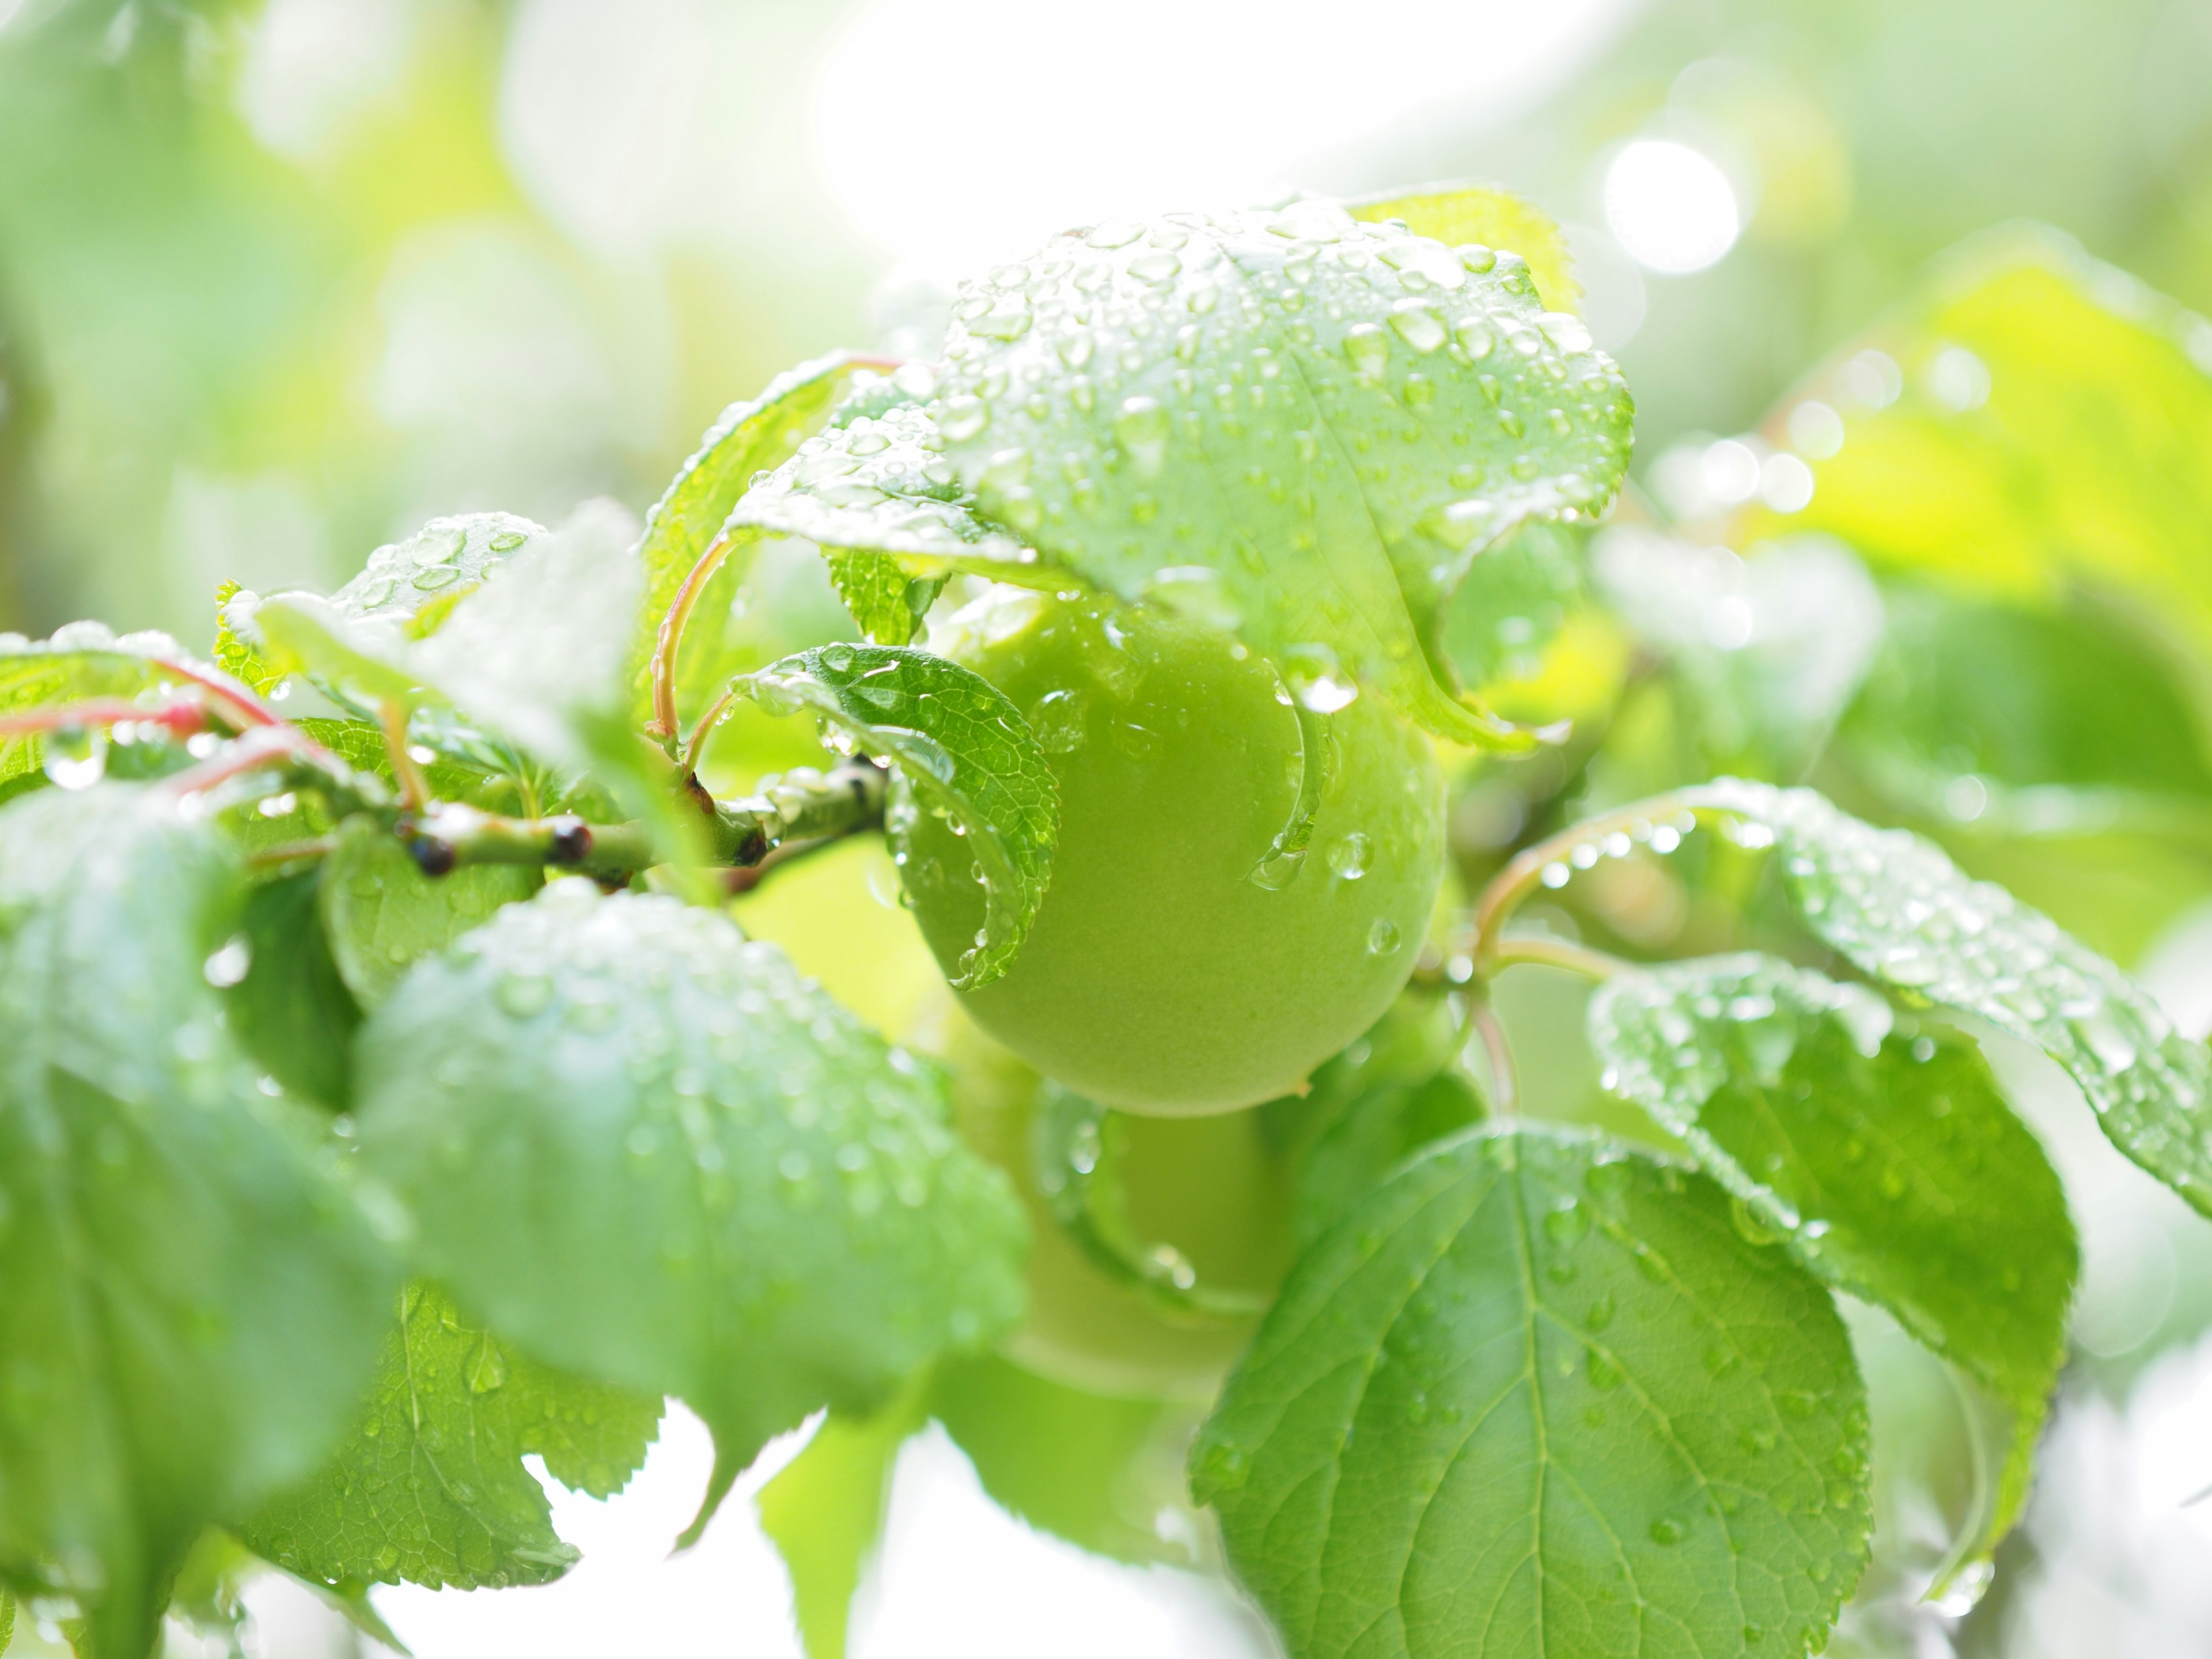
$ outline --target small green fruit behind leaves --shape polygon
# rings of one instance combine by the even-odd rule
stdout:
[[[772,381],[758,397],[726,408],[648,515],[638,549],[646,588],[630,653],[639,714],[650,712],[650,691],[643,676],[661,624],[683,586],[758,473],[781,465],[827,416],[859,377],[884,364],[839,352],[799,366]],[[694,708],[728,676],[732,667],[721,653],[722,633],[744,573],[744,561],[732,558],[710,582],[692,614],[679,666],[679,703]]]
[[[1992,1550],[2024,1502],[2035,1442],[2065,1350],[2065,1321],[2080,1255],[2060,1182],[2033,1137],[2009,1110],[1978,1051],[1954,1032],[1899,1023],[1878,995],[1766,957],[1738,956],[1684,963],[1607,981],[1591,1001],[1588,1024],[1613,1087],[1686,1142],[1699,1163],[1745,1206],[1747,1227],[1771,1235],[1830,1284],[1888,1309],[1916,1337],[1961,1365],[2001,1399],[2014,1418],[2010,1458],[1984,1536],[1968,1540],[1962,1560]]]
[[[1305,199],[1284,209],[1109,222],[963,289],[948,340],[941,398],[930,407],[959,482],[977,491],[977,511],[1093,585],[1130,600],[1150,597],[1236,629],[1295,678],[1357,676],[1435,733],[1467,744],[1533,740],[1454,696],[1426,655],[1439,610],[1475,556],[1527,519],[1579,519],[1603,509],[1626,467],[1632,409],[1623,380],[1573,316],[1546,311],[1521,259],[1358,222],[1335,203]]]
[[[450,1285],[460,1303],[549,1364],[648,1393],[681,1394],[715,1431],[719,1455],[708,1511],[766,1440],[822,1406],[868,1411],[940,1351],[978,1345],[1019,1313],[1024,1222],[1003,1181],[956,1143],[935,1075],[878,1039],[797,975],[775,947],[747,943],[727,920],[661,896],[601,896],[587,880],[568,878],[418,966],[362,1030],[358,1071],[359,1129],[366,1161],[415,1212],[423,1271]]]
[[[836,643],[797,653],[737,681],[736,687],[775,712],[811,709],[849,744],[891,758],[924,808],[949,816],[960,828],[981,869],[988,902],[984,927],[951,980],[957,988],[973,988],[1000,977],[1012,962],[1044,896],[1060,825],[1059,789],[1042,750],[1024,716],[1006,696],[973,671],[920,649]]]
[[[1295,1658],[1497,1659],[1534,1652],[1702,1659],[1717,1650],[1802,1654],[1817,1649],[1864,1564],[1870,1521],[1864,1395],[1845,1334],[1826,1291],[1779,1249],[1749,1243],[1732,1221],[1729,1195],[1709,1180],[1586,1133],[1522,1127],[1481,1131],[1422,1158],[1387,1181],[1303,1258],[1194,1451],[1194,1491],[1219,1511],[1231,1562],[1270,1613]]]
[[[2179,1036],[2157,1005],[2110,962],[1996,885],[1971,880],[1934,844],[1902,830],[1881,830],[1850,817],[1813,792],[1723,778],[1685,797],[1735,817],[1739,842],[1777,848],[1795,902],[1813,932],[1865,972],[1915,998],[1969,1012],[2040,1047],[2072,1075],[2116,1146],[2202,1212],[2212,1215],[2212,1060],[2203,1045]]]
[[[1346,207],[1355,219],[1369,222],[1401,222],[1414,234],[1452,246],[1475,244],[1514,253],[1525,261],[1544,305],[1557,312],[1575,312],[1581,298],[1565,238],[1556,222],[1533,202],[1500,187],[1449,181],[1348,202]]]
[[[141,1659],[154,1640],[169,1576],[206,1522],[238,1520],[269,1493],[307,1474],[341,1429],[370,1370],[397,1275],[383,1246],[287,1109],[261,1095],[229,1038],[204,966],[236,924],[239,881],[212,825],[185,822],[160,793],[112,785],[82,793],[44,791],[0,811],[0,1279],[8,1285],[8,1318],[0,1323],[0,1571],[18,1587],[73,1594],[87,1611],[87,1651],[99,1659]]]
[[[641,1465],[662,1413],[661,1400],[568,1377],[540,1364],[466,1321],[437,1287],[419,1283],[406,1287],[366,1408],[344,1443],[312,1480],[262,1508],[240,1532],[249,1547],[294,1574],[334,1587],[399,1582],[465,1588],[541,1583],[561,1577],[579,1556],[552,1531],[547,1498],[521,1460],[537,1453],[556,1480],[598,1498],[613,1496]]]

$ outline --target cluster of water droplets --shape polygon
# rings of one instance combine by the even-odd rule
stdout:
[[[380,547],[371,553],[363,569],[332,595],[332,603],[345,614],[356,617],[408,617],[447,589],[477,585],[496,567],[549,532],[533,521],[501,512],[435,518],[404,541]]]
[[[977,520],[975,495],[945,454],[945,434],[924,408],[897,404],[810,436],[784,465],[757,479],[739,504],[732,522],[810,539],[821,545],[881,551],[917,560],[957,560],[971,563],[1016,565],[1034,562],[1037,555],[1020,540]]]
[[[657,1251],[662,1270],[678,1279],[713,1277],[716,1291],[752,1306],[797,1288],[788,1253],[775,1244],[798,1225],[835,1225],[846,1249],[862,1258],[951,1261],[974,1247],[958,1210],[970,1177],[959,1157],[933,1073],[888,1046],[798,973],[775,946],[746,940],[728,920],[662,896],[603,896],[588,879],[556,880],[533,902],[507,907],[460,945],[465,985],[450,988],[463,1017],[473,995],[525,1031],[489,1044],[460,1043],[429,1070],[439,1097],[423,1102],[416,1121],[446,1170],[459,1172],[481,1154],[483,1136],[513,1133],[511,1105],[498,1092],[519,1043],[560,1055],[586,1076],[617,1054],[629,1088],[617,1155],[628,1179],[651,1186],[664,1230]],[[890,1315],[893,1334],[921,1341],[927,1322],[949,1322],[955,1340],[966,1340],[1006,1310],[969,1305],[949,1279],[945,1306],[922,1299]]]
[[[1903,830],[1881,830],[1847,816],[1814,792],[1723,779],[1700,797],[1735,816],[1736,836],[1777,847],[1800,909],[1814,932],[1865,972],[1924,1000],[1973,1013],[2040,1046],[2069,1072],[2119,1147],[2200,1206],[2212,1202],[2212,1121],[2207,1108],[2212,1067],[2203,1046],[2179,1036],[2156,1003],[2111,963],[1998,886],[1970,879],[1934,844]]]
[[[1472,245],[1454,250],[1393,223],[1362,223],[1334,203],[1308,199],[1285,208],[1113,221],[1064,237],[961,290],[933,416],[983,515],[1126,598],[1182,587],[1188,607],[1220,619],[1242,618],[1263,647],[1360,638],[1359,618],[1329,580],[1279,582],[1281,568],[1310,566],[1318,550],[1382,540],[1411,586],[1448,585],[1474,551],[1530,514],[1574,517],[1601,507],[1626,459],[1627,403],[1620,376],[1571,315],[1546,312],[1519,258]]]

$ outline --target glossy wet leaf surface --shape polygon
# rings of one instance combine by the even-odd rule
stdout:
[[[1470,743],[1504,735],[1437,680],[1425,651],[1437,611],[1476,554],[1525,520],[1594,514],[1609,499],[1627,462],[1631,406],[1621,377],[1573,316],[1546,310],[1522,260],[1355,221],[1340,205],[1316,198],[1282,210],[1119,221],[1064,236],[959,292],[934,420],[959,483],[976,491],[978,511],[1097,586],[1219,621],[1276,659],[1292,679],[1357,677],[1437,733]]]
[[[796,974],[775,946],[747,943],[726,919],[661,896],[601,896],[588,881],[570,878],[417,967],[363,1030],[357,1111],[366,1159],[416,1214],[423,1270],[449,1284],[460,1304],[550,1364],[646,1392],[681,1394],[715,1431],[720,1492],[766,1441],[823,1405],[866,1413],[939,1352],[981,1344],[1019,1311],[1024,1223],[1006,1185],[953,1139],[936,1075],[885,1044]]]
[[[637,672],[641,711],[645,707],[642,673],[663,619],[678,591],[760,471],[779,467],[823,420],[866,368],[845,353],[806,362],[776,378],[756,398],[733,404],[725,410],[649,514],[638,549],[646,581],[640,625],[630,652]],[[684,708],[696,707],[731,672],[721,652],[722,635],[744,573],[744,560],[734,559],[708,585],[692,616],[679,663],[679,698]]]
[[[1898,1020],[1880,996],[1769,957],[1735,956],[1681,963],[1608,981],[1589,1005],[1589,1033],[1616,1091],[1649,1112],[1747,1207],[1746,1228],[1776,1237],[1828,1283],[1886,1308],[1917,1339],[1964,1366],[2004,1401],[2017,1419],[2008,1480],[1992,1521],[1998,1536],[2019,1512],[2036,1436],[2065,1352],[2066,1319],[2080,1255],[2060,1182],[2034,1138],[2008,1109],[1978,1049],[1955,1031]]]
[[[0,1233],[0,1274],[9,1287],[0,1362],[11,1383],[0,1400],[0,1565],[19,1585],[56,1571],[90,1604],[90,1652],[102,1659],[139,1659],[151,1638],[172,1572],[204,1522],[236,1520],[267,1494],[308,1473],[337,1437],[368,1375],[396,1276],[382,1244],[289,1109],[261,1094],[229,1037],[205,965],[237,925],[238,878],[210,825],[186,823],[152,792],[112,785],[83,793],[44,791],[0,811],[0,1180],[9,1224]]]
[[[1559,225],[1527,198],[1498,186],[1451,182],[1348,202],[1346,206],[1355,218],[1370,222],[1401,220],[1413,234],[1452,246],[1477,244],[1515,253],[1526,262],[1544,304],[1556,311],[1576,312],[1581,297],[1566,240]]]
[[[1915,997],[1972,1013],[2040,1047],[2072,1075],[2116,1146],[2203,1212],[2212,1213],[2212,1064],[2204,1047],[2178,1034],[2156,1003],[2111,963],[1997,886],[1971,880],[1934,844],[1902,830],[1881,830],[1850,817],[1813,792],[1724,779],[1695,792],[1699,801],[1735,815],[1748,826],[1750,844],[1775,846],[1794,898],[1811,930],[1863,971]]]
[[[944,576],[911,576],[897,559],[889,554],[849,550],[824,550],[824,558],[836,592],[865,635],[872,643],[893,646],[908,644],[920,630],[923,618],[944,585]]]
[[[951,817],[965,838],[980,868],[987,897],[985,925],[953,982],[966,988],[988,984],[1008,968],[1044,896],[1059,830],[1060,793],[1044,752],[1022,714],[1005,695],[973,671],[921,650],[836,643],[794,654],[739,681],[754,699],[775,709],[813,711],[846,742],[896,762],[920,805]]]
[[[1296,1659],[1353,1654],[1427,1659],[1620,1654],[1704,1659],[1716,1654],[1802,1655],[1818,1646],[1864,1563],[1869,1523],[1866,1407],[1847,1339],[1826,1292],[1779,1249],[1750,1243],[1732,1221],[1729,1195],[1710,1181],[1580,1132],[1527,1127],[1477,1132],[1398,1172],[1307,1252],[1193,1453],[1194,1491],[1219,1510],[1231,1564],[1270,1613]]]
[[[331,951],[319,903],[319,875],[313,870],[263,883],[249,893],[241,917],[241,931],[248,956],[243,976],[231,988],[227,1000],[230,1024],[247,1054],[289,1093],[337,1111],[350,1104],[350,1042],[362,1014]]]
[[[1037,563],[1036,554],[1018,537],[977,517],[975,490],[962,482],[938,424],[922,407],[903,403],[824,431],[802,443],[791,460],[750,489],[732,514],[732,524],[768,532],[802,537],[823,547],[891,555],[917,574],[956,568],[1020,580],[1022,568]]]
[[[191,687],[191,677],[182,670],[213,673],[170,635],[155,631],[118,635],[100,623],[70,623],[45,641],[31,641],[20,635],[0,634],[0,717],[95,697],[118,697],[157,703]],[[40,771],[51,738],[39,734],[0,735],[0,785]]]
[[[661,1400],[562,1376],[466,1321],[441,1291],[422,1283],[407,1286],[365,1408],[336,1455],[309,1480],[261,1509],[242,1531],[252,1549],[293,1573],[333,1586],[406,1582],[433,1587],[501,1587],[550,1582],[574,1565],[578,1553],[553,1532],[546,1495],[521,1461],[534,1453],[562,1485],[604,1498],[620,1490],[642,1462],[663,1410]]]

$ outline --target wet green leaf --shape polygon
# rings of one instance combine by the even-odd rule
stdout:
[[[753,699],[780,711],[811,710],[852,743],[894,762],[924,808],[948,815],[960,826],[981,870],[988,902],[982,936],[963,957],[955,985],[968,988],[988,983],[1008,968],[1044,896],[1059,830],[1059,792],[1042,750],[1022,714],[1005,695],[969,669],[919,649],[837,643],[794,654],[736,682]]]
[[[1769,957],[1734,955],[1621,975],[1601,988],[1588,1011],[1591,1038],[1617,1091],[1646,1110],[1747,1208],[1747,1229],[1777,1239],[1828,1283],[1887,1309],[1917,1339],[1966,1369],[2005,1401],[2015,1420],[2003,1487],[1975,1553],[1986,1557],[2024,1503],[2034,1445],[2066,1348],[2065,1325],[2080,1257],[2061,1182],[2033,1137],[2008,1109],[1978,1049],[1954,1031],[1898,1020],[1879,995]]]
[[[1067,235],[959,293],[935,421],[957,482],[977,491],[977,510],[1094,586],[1233,625],[1293,681],[1364,681],[1435,732],[1465,743],[1524,741],[1439,683],[1428,653],[1438,611],[1476,555],[1528,519],[1577,518],[1602,509],[1626,466],[1632,409],[1624,382],[1577,319],[1545,310],[1523,262],[1513,254],[1456,253],[1439,241],[1354,220],[1338,204],[1313,198],[1283,209],[1118,222]]]
[[[680,1394],[714,1430],[719,1455],[708,1510],[763,1443],[821,1406],[866,1413],[939,1352],[982,1343],[1020,1310],[1024,1222],[1006,1183],[954,1139],[937,1076],[878,1038],[796,974],[774,946],[747,943],[727,919],[664,896],[603,896],[586,880],[568,878],[417,966],[363,1029],[359,1046],[358,1129],[367,1162],[414,1211],[423,1271],[451,1285],[460,1304],[550,1364],[648,1393]]]
[[[231,1043],[205,965],[236,927],[239,880],[212,826],[185,821],[159,792],[112,785],[85,793],[41,792],[0,811],[0,1179],[9,1219],[0,1245],[9,1316],[0,1329],[0,1369],[12,1380],[0,1403],[0,1571],[21,1589],[48,1585],[80,1598],[88,1614],[88,1650],[98,1659],[141,1659],[153,1641],[169,1577],[206,1522],[235,1520],[271,1492],[302,1477],[329,1449],[368,1377],[395,1280],[386,1251],[288,1109],[262,1095]]]
[[[542,1583],[560,1577],[579,1557],[551,1528],[547,1497],[521,1461],[534,1453],[562,1484],[603,1498],[620,1490],[641,1464],[662,1412],[661,1400],[563,1376],[466,1322],[441,1291],[417,1283],[406,1288],[366,1407],[342,1447],[309,1480],[261,1508],[241,1531],[249,1547],[290,1572],[335,1588],[398,1582],[465,1588]]]
[[[1579,542],[1583,532],[1547,522],[1528,525],[1474,561],[1443,611],[1439,635],[1441,650],[1464,685],[1478,690],[1500,679],[1525,678],[1535,670],[1541,654],[1583,593]]]
[[[240,931],[249,950],[246,974],[230,989],[226,1001],[231,1026],[248,1056],[291,1093],[337,1111],[349,1105],[351,1039],[362,1014],[331,953],[319,901],[319,874],[312,871],[261,884],[250,891],[244,909]]]
[[[1845,815],[1814,792],[1724,779],[1694,793],[1699,803],[1736,816],[1738,840],[1776,848],[1796,904],[1815,934],[1867,973],[1917,998],[1972,1013],[2040,1047],[2074,1077],[2113,1144],[2203,1212],[2212,1213],[2212,1065],[2204,1047],[2176,1034],[2161,1009],[2112,963],[1999,887],[1971,880],[1934,844],[1902,830],[1881,830]]]
[[[318,891],[325,939],[339,976],[363,1010],[380,1006],[416,961],[436,952],[489,918],[501,906],[528,899],[541,884],[538,870],[520,866],[466,866],[435,879],[425,876],[399,839],[375,818],[364,815],[348,819],[337,830],[335,847],[321,863]]]
[[[1052,1381],[997,1355],[981,1355],[941,1364],[929,1390],[929,1410],[969,1459],[986,1492],[1004,1510],[1027,1524],[1108,1558],[1142,1564],[1158,1562],[1190,1565],[1203,1552],[1201,1524],[1188,1502],[1182,1464],[1196,1415],[1190,1407],[1150,1399],[1111,1397]]]
[[[2081,605],[2059,612],[1956,600],[1924,589],[1893,588],[1885,595],[1887,629],[1880,653],[1838,736],[1856,769],[1906,811],[2001,833],[2202,824],[2212,783],[2191,701],[2154,641],[2103,609]]]
[[[1526,262],[1544,304],[1554,310],[1571,312],[1577,308],[1581,295],[1565,236],[1553,219],[1526,198],[1498,186],[1454,181],[1346,203],[1352,217],[1368,222],[1401,220],[1413,234],[1455,246],[1472,243],[1514,252]]]
[[[677,594],[758,473],[781,465],[870,366],[867,362],[841,352],[806,363],[778,377],[757,398],[726,408],[648,515],[639,550],[646,582],[640,625],[630,648],[641,714],[650,702],[642,675],[662,622]],[[733,557],[708,586],[692,615],[679,661],[679,703],[696,708],[731,672],[720,652],[723,635],[744,572],[744,560]]]
[[[2075,582],[2123,591],[2201,642],[2212,639],[2212,571],[2203,554],[2204,526],[2212,520],[2212,326],[2046,228],[2002,229],[1968,245],[1941,266],[1929,288],[1807,384],[1812,398],[1843,416],[1841,448],[1814,463],[1815,489],[1809,507],[1789,523],[1839,534],[1874,562],[1996,598],[2050,602]],[[1795,401],[1775,418],[1786,429],[1798,405]],[[1810,429],[1832,423],[1798,417]]]
[[[368,709],[388,701],[447,704],[550,762],[580,768],[591,757],[592,732],[615,720],[623,705],[625,660],[641,580],[629,516],[611,501],[586,502],[558,531],[532,540],[495,565],[444,615],[434,632],[418,637],[419,618],[386,608],[361,612],[343,599],[284,592],[258,602],[247,621],[264,659],[274,669],[308,674],[348,702]]]
[[[824,550],[825,562],[838,594],[866,638],[875,644],[896,646],[907,644],[916,635],[930,607],[945,585],[945,576],[911,576],[895,557],[883,553],[835,549]]]
[[[191,691],[199,677],[218,673],[214,665],[200,663],[169,635],[154,631],[118,635],[100,623],[82,621],[60,629],[49,640],[32,641],[19,635],[0,634],[0,716],[96,697],[117,697],[154,703]],[[38,734],[0,735],[0,784],[40,773],[46,740]]]
[[[756,483],[731,514],[732,526],[803,538],[824,548],[890,555],[911,574],[926,576],[960,569],[1018,580],[1038,563],[1034,549],[977,515],[975,493],[960,481],[937,424],[923,408],[902,404],[822,432],[801,444],[789,462]]]
[[[1781,1250],[1750,1243],[1732,1222],[1729,1196],[1712,1182],[1583,1132],[1524,1127],[1480,1131],[1422,1158],[1387,1181],[1302,1259],[1193,1453],[1194,1491],[1219,1510],[1231,1564],[1270,1613],[1295,1659],[1348,1655],[1493,1659],[1504,1655],[1642,1654],[1662,1659],[1815,1650],[1864,1565],[1870,1523],[1864,1390],[1828,1294]]]

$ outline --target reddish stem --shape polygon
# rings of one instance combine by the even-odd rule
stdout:
[[[0,719],[0,736],[21,736],[76,727],[106,726],[131,723],[161,726],[179,737],[205,730],[208,710],[198,702],[174,702],[149,708],[118,697],[96,697],[73,703],[41,707]]]
[[[676,670],[682,637],[704,589],[725,562],[732,546],[731,533],[726,529],[712,541],[678,589],[660,626],[650,670],[654,715],[650,734],[664,739],[674,737],[679,729],[676,693]]]

